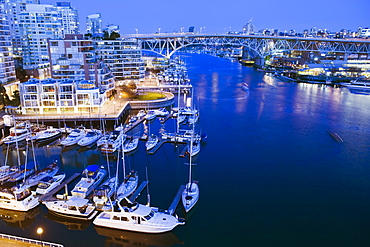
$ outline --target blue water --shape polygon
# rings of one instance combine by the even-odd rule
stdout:
[[[198,204],[189,215],[184,215],[180,207],[175,211],[188,220],[169,234],[153,235],[138,234],[97,228],[90,223],[73,222],[54,217],[48,213],[43,204],[32,212],[21,215],[24,220],[15,221],[0,219],[0,232],[38,239],[36,228],[44,227],[43,240],[71,246],[275,246],[370,246],[370,123],[370,95],[352,93],[345,88],[305,84],[287,83],[231,61],[202,54],[180,55],[186,61],[190,78],[194,88],[194,103],[200,110],[201,117],[198,128],[209,137],[202,143],[201,152],[195,159],[194,178],[199,181],[200,197]],[[144,180],[147,167],[150,184],[149,188],[151,205],[161,208],[168,208],[180,185],[187,182],[187,159],[178,157],[184,146],[165,143],[154,156],[146,154],[144,143],[140,143],[139,150],[125,159],[128,166],[139,171],[140,180]],[[96,149],[81,152],[76,149],[63,152],[59,146],[51,145],[36,148],[37,158],[45,166],[57,158],[63,170],[70,174],[80,171],[89,164],[100,163],[107,164],[106,158]],[[337,132],[343,139],[344,143],[338,143],[326,130]],[[158,132],[161,127],[158,119],[150,125],[150,132]],[[174,121],[168,121],[164,128],[169,129],[176,127]],[[114,169],[117,159],[111,156],[108,161]],[[248,83],[250,89],[247,93],[241,87],[243,82]],[[146,203],[146,193],[143,192],[138,201]],[[11,154],[12,162],[17,163],[14,150]],[[0,155],[2,161],[6,153],[4,149]],[[23,161],[25,151],[20,154]]]

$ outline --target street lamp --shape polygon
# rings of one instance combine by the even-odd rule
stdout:
[[[159,32],[158,32],[160,35],[161,28],[159,28]]]
[[[42,241],[42,237],[41,237],[43,232],[43,228],[39,227],[38,229],[37,227],[37,234],[39,234],[41,244],[43,245],[41,246],[44,246]]]
[[[138,29],[136,28],[135,27],[136,35],[138,35]]]

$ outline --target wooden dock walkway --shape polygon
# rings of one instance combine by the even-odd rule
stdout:
[[[62,182],[61,184],[51,191],[50,192],[39,197],[39,201],[41,202],[48,201],[50,197],[51,197],[59,191],[64,188],[65,185],[70,183],[76,179],[76,178],[80,176],[80,173],[75,173],[70,177]],[[55,199],[54,197],[53,201]]]
[[[148,185],[149,181],[143,181],[133,194],[129,197],[129,200],[133,202],[134,201],[135,201],[145,187]]]
[[[160,121],[161,123],[162,124],[163,124],[169,119],[173,117],[173,115],[174,114],[170,113],[168,114],[167,114],[165,118]]]
[[[165,143],[169,142],[168,140],[160,139],[160,140],[155,147],[154,147],[148,151],[148,154],[152,155]]]
[[[133,123],[132,124],[129,128],[125,128],[123,131],[125,134],[130,131],[141,123],[145,121],[145,118],[140,118]]]
[[[168,212],[171,214],[173,214],[175,211],[179,202],[183,191],[184,191],[185,187],[185,185],[181,185],[173,201],[168,209]]]

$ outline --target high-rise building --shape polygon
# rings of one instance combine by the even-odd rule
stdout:
[[[10,34],[12,42],[14,56],[18,57],[22,56],[22,39],[20,34],[19,25],[19,14],[25,11],[26,11],[26,5],[29,4],[39,4],[39,0],[2,0],[4,3],[5,8],[9,23],[10,30]]]
[[[63,38],[65,34],[78,34],[79,32],[79,20],[78,11],[77,9],[72,7],[70,2],[57,2],[56,5],[56,10],[58,13],[58,18],[61,24],[62,37],[63,35]]]
[[[99,40],[95,41],[97,55],[109,66],[113,73],[117,81],[131,81],[138,82],[144,80],[145,72],[145,65],[142,59],[142,50],[138,45],[135,39],[122,39],[118,40]]]
[[[23,68],[28,69],[35,69],[49,65],[49,60],[47,40],[51,38],[61,38],[61,25],[58,19],[58,13],[53,5],[26,4],[25,10],[19,14],[19,26],[22,48]]]
[[[0,83],[4,85],[17,81],[16,80],[14,62],[13,57],[12,50],[10,33],[9,26],[5,12],[5,8],[4,4],[0,2]]]
[[[92,14],[87,16],[86,19],[86,33],[96,34],[103,33],[102,18],[100,13],[95,13],[97,14]]]

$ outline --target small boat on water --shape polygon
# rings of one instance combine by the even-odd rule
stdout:
[[[28,177],[34,173],[35,171],[35,165],[33,162],[29,162],[24,165],[21,165],[18,170],[18,171],[12,174],[6,182],[17,182]]]
[[[126,153],[130,152],[134,150],[138,147],[139,139],[141,137],[137,136],[134,136],[130,138],[127,138],[125,142],[123,144],[123,151]]]
[[[148,138],[145,144],[146,146],[146,150],[149,150],[153,148],[158,144],[159,140],[158,136],[154,134],[151,134]]]
[[[370,90],[370,80],[364,80],[362,77],[355,80],[350,81],[350,83],[341,83],[341,85],[350,89],[363,90]]]
[[[153,120],[157,116],[155,111],[153,110],[149,110],[151,111],[148,111],[144,117],[147,121]]]
[[[13,166],[11,167],[7,165],[5,165],[0,167],[0,181],[1,183],[5,182],[14,174],[19,171],[19,168],[17,166]]]
[[[174,229],[177,225],[182,225],[186,223],[179,219],[176,215],[172,215],[167,212],[154,207],[147,206],[136,202],[131,202],[126,198],[122,198],[117,201],[116,205],[116,209],[112,211],[107,211],[103,212],[96,217],[93,222],[94,225],[99,226],[117,229],[124,230],[147,233],[161,233],[170,231]]]
[[[199,188],[197,182],[192,180],[192,156],[195,155],[191,152],[193,152],[193,146],[194,140],[192,136],[190,144],[189,166],[189,178],[188,182],[185,187],[184,191],[182,193],[182,203],[186,213],[187,212],[190,211],[195,205],[197,202],[199,198]],[[194,130],[194,124],[193,126],[193,132]]]
[[[95,144],[101,137],[102,135],[101,131],[94,129],[90,129],[92,130],[88,130],[85,136],[78,141],[77,144],[81,146],[87,146]]]
[[[102,184],[95,189],[94,190],[92,199],[96,206],[97,210],[102,210],[106,204],[110,202],[109,201],[113,195],[118,183],[118,179],[117,176],[113,176],[115,177],[111,177]]]
[[[86,134],[85,128],[81,126],[79,128],[73,129],[69,135],[63,140],[60,143],[60,145],[67,146],[71,146],[77,144],[79,140],[81,140]]]
[[[32,131],[32,129],[31,131],[32,126],[30,123],[26,122],[22,122],[9,129],[10,133],[9,135],[3,138],[0,142],[0,144],[12,144],[26,140],[27,137],[31,135]]]
[[[34,208],[39,204],[39,200],[32,193],[29,188],[30,187],[22,186],[15,186],[11,188],[2,188],[0,191],[0,208],[5,209],[19,211],[28,211]]]
[[[38,194],[46,194],[48,193],[58,186],[64,179],[66,175],[67,174],[59,174],[61,175],[49,176],[45,177],[40,180],[37,187],[36,192]]]
[[[133,193],[137,187],[138,183],[138,176],[136,172],[135,171],[131,171],[130,173],[125,176],[123,181],[117,190],[117,198],[120,198],[127,197]]]
[[[157,116],[164,117],[168,115],[169,113],[169,111],[164,108],[160,108],[160,109],[153,110],[155,115]]]
[[[35,173],[25,180],[24,185],[27,186],[31,187],[37,185],[43,178],[53,176],[58,172],[59,168],[58,164],[55,162],[49,165],[45,168],[35,172]]]
[[[95,216],[98,212],[95,207],[91,202],[90,204],[88,199],[86,199],[72,196],[67,200],[63,200],[47,201],[43,202],[49,211],[58,215],[66,217],[82,219],[83,220],[90,220],[95,217]]]
[[[242,86],[242,88],[246,91],[250,90],[249,89],[249,85],[247,83],[243,83]]]
[[[126,137],[123,131],[121,131],[115,130],[111,132],[110,135],[104,144],[102,145],[101,150],[104,153],[113,153],[117,150],[122,146],[122,142],[124,141]]]
[[[54,140],[62,135],[62,133],[60,129],[54,128],[51,128],[44,130],[37,133],[36,138],[35,140],[40,143],[43,142],[49,141],[50,140]]]
[[[104,168],[101,168],[97,165],[89,165],[82,173],[82,177],[81,179],[75,186],[71,192],[72,196],[82,198],[86,198],[93,190],[95,188],[101,183],[105,176],[106,176],[107,172]]]

